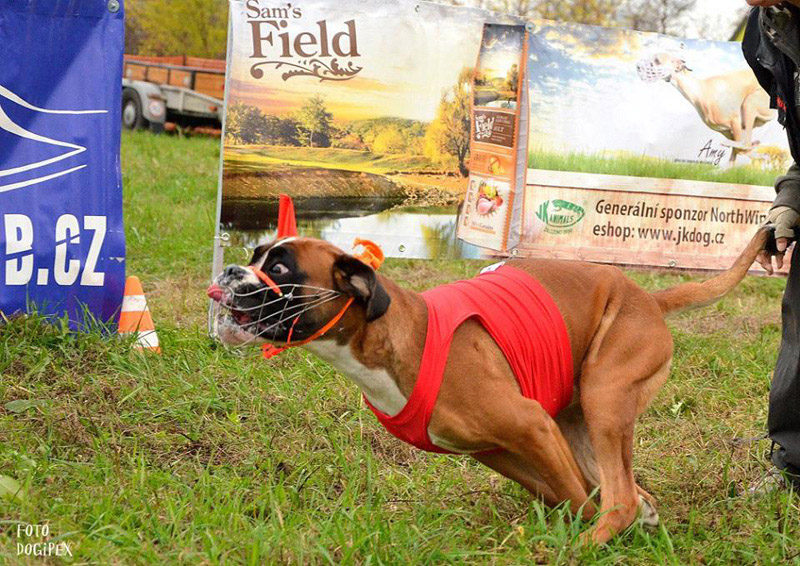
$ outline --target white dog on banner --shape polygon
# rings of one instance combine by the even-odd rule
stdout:
[[[753,140],[753,130],[775,119],[777,115],[776,111],[770,108],[769,95],[761,88],[752,72],[748,69],[739,70],[704,78],[697,77],[687,65],[685,59],[680,56],[665,52],[641,59],[637,64],[637,71],[640,79],[646,82],[655,82],[661,79],[671,84],[692,104],[705,124],[711,129],[720,133],[731,141],[723,144],[731,148],[729,165],[734,165],[738,155],[748,153],[760,144]]]

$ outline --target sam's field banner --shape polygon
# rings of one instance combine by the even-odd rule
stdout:
[[[763,219],[773,196],[772,181],[791,164],[783,129],[745,62],[738,43],[682,40],[656,34],[512,18],[485,11],[414,2],[379,0],[302,0],[283,7],[257,0],[232,1],[220,224],[221,240],[242,253],[274,235],[279,193],[286,192],[295,199],[300,231],[348,248],[356,236],[379,242],[388,256],[477,258],[500,255],[577,258],[639,265],[713,269],[728,266]],[[516,130],[507,150],[480,144],[492,117]],[[526,44],[517,44],[515,54],[501,48],[508,39],[484,30],[525,30]],[[511,168],[521,177],[511,194]],[[512,97],[514,80],[523,84],[517,98]],[[525,103],[530,110],[509,122]],[[473,228],[489,228],[479,237]]]
[[[122,4],[98,0],[75,2],[27,2],[0,0],[0,191],[0,311],[9,316],[35,303],[38,312],[68,314],[73,321],[80,320],[85,308],[98,318],[109,320],[119,308],[124,284],[124,235],[122,229],[121,173],[119,160],[121,76],[124,25]]]

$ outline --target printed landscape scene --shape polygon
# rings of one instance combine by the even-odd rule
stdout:
[[[362,70],[347,80],[325,81],[305,77],[282,79],[280,70],[266,68],[263,79],[251,76],[247,40],[237,44],[237,37],[247,38],[247,25],[234,38],[224,144],[221,227],[231,234],[233,245],[251,247],[274,233],[279,193],[293,196],[301,233],[331,239],[348,249],[355,236],[377,240],[387,254],[405,257],[430,257],[464,255],[463,246],[454,239],[457,206],[466,191],[469,151],[471,84],[486,12],[428,5],[410,16],[401,6],[382,5],[387,26],[368,25],[368,19],[357,28],[359,58],[355,61]],[[319,6],[329,26],[352,17],[329,4]],[[299,29],[324,17],[306,6],[302,20],[290,22]],[[408,49],[398,58],[390,38],[404,35]],[[433,22],[449,21],[444,30]],[[437,10],[435,18],[424,10]]]
[[[516,109],[520,71],[519,69],[520,51],[524,29],[519,26],[509,26],[495,25],[485,27],[482,42],[482,48],[474,79],[474,106]]]

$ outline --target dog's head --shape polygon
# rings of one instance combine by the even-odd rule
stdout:
[[[207,294],[223,307],[224,315],[219,319],[218,334],[223,342],[231,345],[275,343],[297,342],[310,337],[335,317],[345,306],[351,297],[354,301],[346,314],[325,337],[330,338],[342,337],[355,331],[359,325],[372,322],[385,314],[391,302],[390,297],[373,269],[355,257],[324,241],[308,238],[283,238],[257,247],[248,266],[228,265],[215,279]],[[259,271],[267,277],[259,277]]]
[[[686,71],[692,71],[687,67],[685,59],[677,55],[665,52],[661,52],[641,59],[637,63],[637,72],[641,80],[647,82],[657,82],[659,79],[669,83],[676,74]]]

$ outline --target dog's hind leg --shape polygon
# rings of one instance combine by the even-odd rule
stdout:
[[[636,487],[639,497],[639,517],[642,524],[648,527],[654,527],[658,526],[660,519],[655,504],[655,498],[638,485]]]
[[[537,402],[522,397],[513,410],[504,415],[503,434],[497,441],[504,451],[491,453],[475,454],[474,457],[486,465],[517,482],[552,506],[569,500],[572,513],[581,513],[585,519],[595,514],[594,505],[588,500],[587,485],[573,456],[556,423]]]
[[[753,132],[758,118],[761,112],[761,105],[758,99],[758,93],[753,93],[744,99],[742,103],[739,120],[732,129],[733,133],[733,138],[736,144],[732,146],[730,164],[734,164],[739,154],[747,154],[758,144],[753,142]]]
[[[584,536],[597,543],[604,543],[633,523],[640,508],[640,493],[634,477],[632,459],[635,420],[645,409],[668,375],[672,350],[672,338],[659,312],[650,303],[627,300],[623,293],[618,298],[612,297],[585,359],[581,376],[580,401],[596,461],[600,484],[601,506],[597,526]],[[640,340],[637,333],[643,328],[648,328],[647,340]]]
[[[555,419],[572,452],[581,471],[589,486],[587,491],[591,491],[600,484],[597,465],[583,413],[579,404],[575,404],[561,412]],[[658,525],[659,518],[654,497],[636,484],[636,489],[639,496],[639,515],[641,523],[647,526],[654,527]]]

